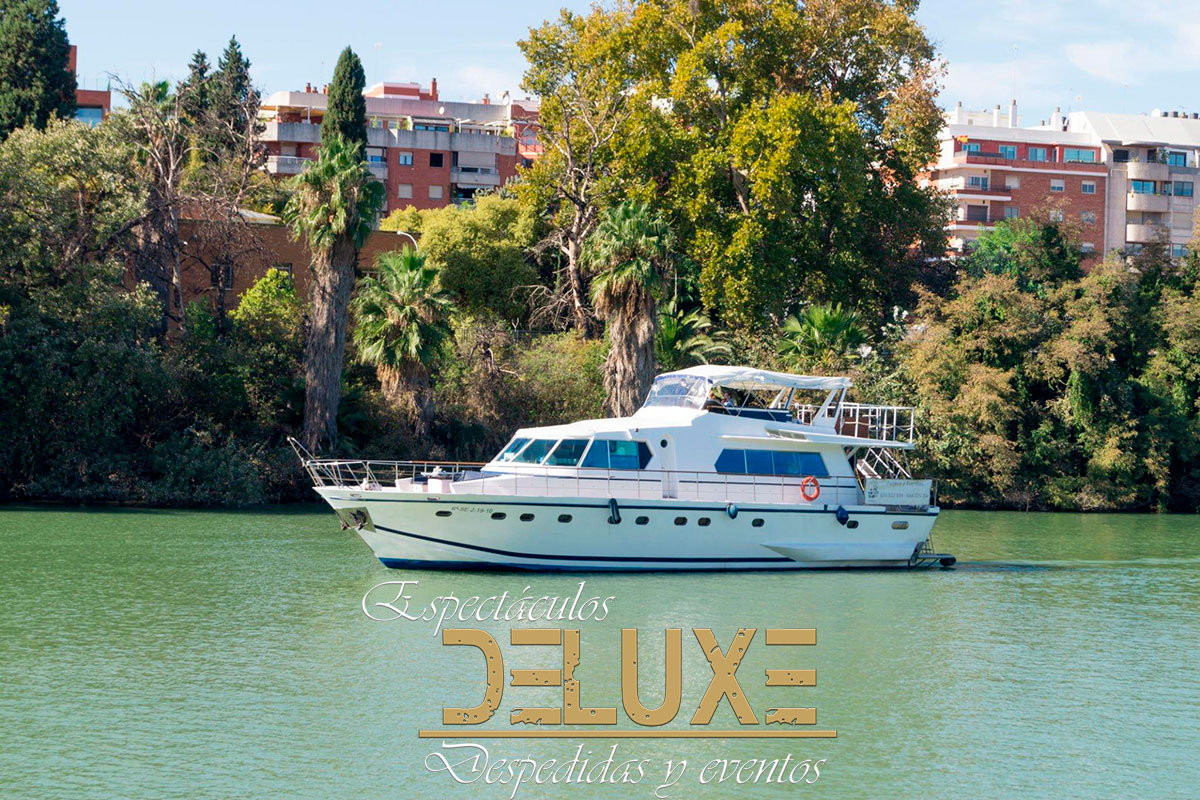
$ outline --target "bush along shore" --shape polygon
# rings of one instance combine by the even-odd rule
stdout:
[[[1079,230],[1053,201],[1029,218],[998,223],[964,257],[944,259],[947,201],[916,179],[937,154],[936,53],[904,3],[828,0],[818,21],[796,2],[760,0],[761,14],[695,8],[683,0],[658,0],[561,15],[532,29],[520,45],[529,63],[524,86],[541,98],[542,157],[501,190],[459,207],[385,212],[382,188],[366,166],[362,65],[348,48],[334,69],[318,158],[299,176],[281,181],[266,175],[250,63],[233,39],[213,67],[199,51],[182,82],[120,86],[126,105],[95,129],[70,121],[72,101],[50,80],[0,88],[23,102],[0,123],[0,501],[232,506],[313,498],[286,439],[294,434],[321,453],[364,458],[486,460],[517,427],[631,412],[657,372],[710,362],[853,377],[855,400],[917,407],[919,435],[913,470],[939,479],[942,505],[1026,509],[1196,511],[1200,504],[1200,257],[1171,258],[1165,241],[1082,259]],[[287,269],[250,270],[245,254],[257,245],[247,209],[279,216],[310,255],[303,295]],[[35,53],[24,75],[65,71],[65,49],[0,41],[0,51]],[[359,258],[373,227],[409,233],[420,246]],[[21,41],[65,38],[55,12]],[[754,47],[725,47],[722,39],[736,28]],[[185,236],[181,219],[204,220]]]

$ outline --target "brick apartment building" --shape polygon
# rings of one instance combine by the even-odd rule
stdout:
[[[516,176],[518,164],[529,164],[540,152],[535,127],[538,114],[537,100],[513,100],[505,93],[497,103],[486,96],[479,102],[452,102],[439,99],[436,78],[426,89],[415,83],[380,83],[365,91],[368,125],[367,155],[369,168],[386,185],[386,212],[412,205],[419,209],[437,208],[471,199],[477,191],[497,188]],[[320,124],[325,112],[327,96],[310,85],[302,91],[273,93],[264,99],[260,111],[265,127],[262,138],[269,150],[267,170],[275,175],[298,174],[313,157],[320,140]]]
[[[1049,127],[1019,128],[1015,101],[1003,116],[998,105],[991,113],[965,111],[960,104],[946,115],[946,124],[941,132],[939,160],[932,167],[926,181],[950,194],[957,207],[948,228],[951,249],[959,253],[968,248],[980,233],[1002,220],[1030,218],[1039,213],[1051,218],[1078,223],[1082,249],[1086,252],[1102,251],[1105,246],[1105,200],[1108,190],[1108,174],[1099,147],[1088,134],[1062,131],[1062,119],[1052,118]]]
[[[76,119],[92,126],[98,125],[106,119],[111,111],[111,92],[107,90],[76,89],[77,108]],[[77,73],[77,47],[71,44],[69,54],[69,70],[73,73]]]
[[[1063,115],[1059,109],[1035,126],[1020,127],[1015,100],[1004,113],[998,104],[990,113],[965,110],[960,103],[945,115],[939,158],[924,181],[948,192],[957,207],[948,228],[951,250],[962,253],[981,233],[999,221],[1040,214],[1077,223],[1083,252],[1133,251],[1163,235],[1167,237],[1173,257],[1182,257],[1194,234],[1196,209],[1195,182],[1200,170],[1200,114],[1156,111],[1148,115],[1122,115],[1083,111]]]

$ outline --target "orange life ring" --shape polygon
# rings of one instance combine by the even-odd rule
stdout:
[[[816,478],[810,475],[803,478],[800,484],[801,493],[805,500],[811,503],[817,500],[820,494],[820,487]]]

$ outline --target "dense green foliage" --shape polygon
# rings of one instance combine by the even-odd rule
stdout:
[[[997,225],[962,259],[940,260],[943,200],[913,180],[933,155],[935,56],[908,3],[879,0],[752,0],[738,5],[647,0],[562,14],[534,29],[521,45],[530,63],[525,85],[543,97],[540,135],[548,153],[506,190],[436,211],[398,210],[379,226],[415,236],[420,245],[359,265],[358,253],[378,215],[383,189],[363,163],[362,65],[348,49],[337,64],[318,159],[292,181],[266,183],[252,138],[258,96],[236,39],[213,67],[197,52],[182,83],[145,86],[101,128],[31,117],[0,148],[0,498],[230,505],[310,496],[285,441],[320,417],[316,440],[341,456],[483,460],[495,453],[515,429],[631,411],[655,372],[711,362],[854,377],[856,400],[917,406],[920,435],[913,467],[940,480],[943,503],[1018,508],[1196,510],[1200,505],[1200,258],[1170,259],[1164,243],[1085,262],[1070,226],[1021,220]],[[279,209],[309,251],[312,292],[300,297],[287,271],[244,276],[232,234],[211,266],[214,290],[184,309],[171,306],[183,244],[167,222],[200,200],[238,222],[243,204]],[[238,275],[225,306],[225,275]]]
[[[0,140],[18,128],[27,125],[43,129],[52,118],[72,118],[76,110],[76,76],[69,66],[70,48],[64,22],[60,17],[57,0],[0,0]]]

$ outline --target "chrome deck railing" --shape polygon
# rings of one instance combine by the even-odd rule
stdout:
[[[444,495],[462,494],[483,495],[660,499],[664,498],[716,502],[827,503],[832,505],[858,503],[861,497],[859,480],[855,477],[738,475],[691,470],[626,470],[603,468],[546,467],[536,466],[505,467],[504,472],[484,470],[485,464],[472,462],[344,460],[306,458],[303,463],[316,488],[332,487],[354,491],[381,491],[386,490]]]

